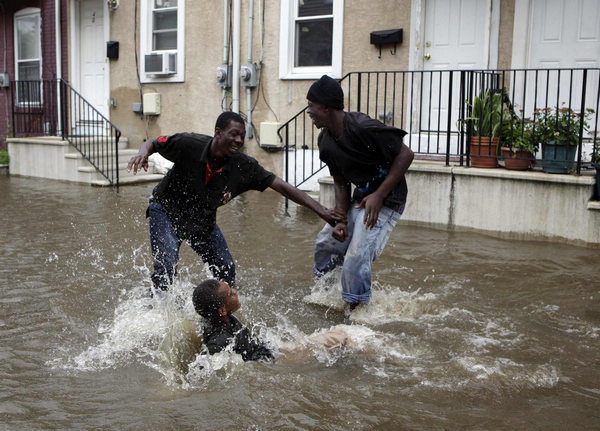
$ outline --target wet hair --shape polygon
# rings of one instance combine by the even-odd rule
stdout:
[[[219,309],[225,304],[225,297],[219,293],[219,281],[215,279],[208,279],[199,284],[194,290],[192,297],[192,302],[197,313],[206,319],[211,320],[217,315]]]
[[[238,114],[234,112],[230,111],[225,111],[220,114],[216,121],[215,128],[216,129],[224,130],[229,124],[233,121],[237,122],[241,124],[245,124],[243,118]]]

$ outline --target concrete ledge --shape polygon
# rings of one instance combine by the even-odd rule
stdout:
[[[69,142],[59,137],[48,136],[50,137],[36,137],[14,138],[9,138],[6,140],[7,144],[13,143],[14,144],[21,144],[25,145],[29,144],[42,145],[69,146]]]
[[[0,176],[8,176],[9,174],[9,165],[7,164],[3,164],[1,165],[0,166]]]
[[[451,230],[474,230],[499,236],[523,239],[549,239],[600,246],[600,202],[590,200],[594,194],[595,176],[593,172],[585,172],[582,176],[549,174],[538,171],[512,171],[501,168],[487,169],[450,166],[430,161],[414,161],[406,175],[409,193],[406,209],[402,217],[402,223],[423,225]],[[335,204],[333,181],[331,177],[320,179],[320,202],[330,208]]]

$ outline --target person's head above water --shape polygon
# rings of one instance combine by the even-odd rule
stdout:
[[[309,89],[306,98],[310,101],[319,103],[327,107],[340,110],[343,110],[344,106],[344,94],[340,84],[334,79],[324,74],[320,79],[314,82]]]
[[[213,279],[208,279],[199,284],[194,290],[192,300],[195,309],[198,314],[210,321],[226,321],[229,315],[240,308],[239,300],[236,289],[230,287],[227,283]]]

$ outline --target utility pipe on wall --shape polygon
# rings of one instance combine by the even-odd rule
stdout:
[[[62,134],[62,119],[61,102],[60,81],[62,77],[62,55],[61,44],[62,40],[61,31],[61,0],[55,0],[55,34],[56,44],[55,48],[56,54],[56,65],[57,87],[57,111],[58,117],[57,134]]]
[[[224,12],[224,38],[223,59],[222,64],[226,66],[229,64],[229,4],[230,0],[223,0]],[[221,103],[223,112],[227,109],[227,89],[224,85],[222,92],[222,99]]]
[[[252,65],[252,49],[253,37],[252,39],[253,31],[253,24],[254,16],[253,12],[254,6],[254,0],[250,0],[249,7],[248,37],[248,42],[247,63]],[[253,138],[252,110],[252,96],[250,87],[246,87],[247,115],[247,127],[246,135],[249,139]]]
[[[233,40],[232,47],[233,51],[232,70],[232,111],[238,113],[239,113],[240,94],[239,90],[240,80],[240,42],[241,38],[240,34],[241,16],[241,0],[233,0]]]

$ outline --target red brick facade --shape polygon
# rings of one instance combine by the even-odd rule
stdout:
[[[57,78],[56,53],[55,4],[55,0],[6,0],[0,6],[0,20],[2,27],[0,34],[0,46],[3,52],[0,65],[0,72],[8,74],[10,81],[15,80],[15,65],[14,14],[25,8],[39,8],[41,17],[42,79],[53,79]],[[12,121],[12,107],[11,102],[12,98],[10,88],[0,88],[0,147],[5,148],[7,134],[9,134]],[[68,25],[67,14],[68,0],[60,0],[61,9],[60,13],[61,19],[61,51],[62,75],[63,79],[68,80]]]

